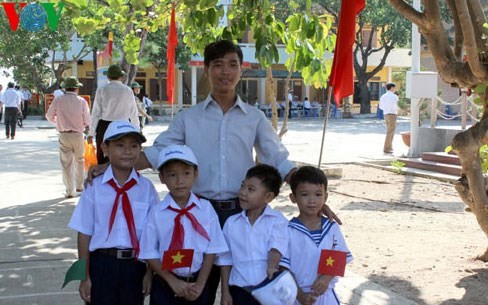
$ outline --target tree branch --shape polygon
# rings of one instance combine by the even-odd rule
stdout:
[[[462,55],[464,38],[462,32],[461,26],[457,10],[455,2],[455,0],[448,0],[446,1],[450,11],[451,11],[451,15],[453,19],[454,37],[454,50],[453,50],[455,58],[459,61],[462,61]]]
[[[468,57],[468,63],[474,76],[480,79],[484,79],[487,75],[487,71],[485,67],[481,65],[479,57],[479,53],[477,45],[477,40],[475,36],[475,33],[468,6],[466,0],[456,0],[456,6],[458,13],[459,18],[465,40],[465,44],[464,44],[467,57]]]
[[[423,13],[419,12],[413,8],[413,7],[403,0],[388,0],[389,3],[401,14],[412,22],[420,26],[422,24],[425,22],[424,19],[425,18]],[[435,1],[429,1],[432,2],[437,2]]]

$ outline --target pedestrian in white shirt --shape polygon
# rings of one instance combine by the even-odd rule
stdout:
[[[7,90],[3,93],[2,98],[5,105],[5,124],[6,138],[14,140],[16,131],[16,127],[18,115],[22,115],[22,111],[21,106],[22,105],[21,96],[14,88],[14,83],[9,81]]]
[[[0,122],[1,122],[3,114],[3,97],[2,99],[3,91],[2,93],[3,89],[3,87],[0,83]]]
[[[28,90],[26,86],[22,86],[22,88],[20,91],[20,92],[22,99],[22,107],[23,119],[26,119],[27,117],[29,105],[30,100],[32,96],[31,92]]]
[[[107,71],[107,76],[110,82],[108,84],[97,89],[93,105],[91,116],[91,121],[89,131],[88,142],[92,144],[92,139],[96,134],[97,158],[98,164],[103,164],[109,161],[103,154],[101,147],[103,140],[104,133],[108,126],[112,121],[129,120],[135,126],[139,126],[138,112],[134,96],[132,89],[121,81],[125,73],[119,65],[111,65]]]
[[[393,83],[388,83],[386,86],[387,92],[380,97],[379,108],[383,110],[385,123],[387,128],[385,140],[384,145],[384,152],[389,154],[393,153],[393,149],[392,144],[396,127],[397,116],[398,102],[398,96],[395,94],[396,90],[396,85]]]

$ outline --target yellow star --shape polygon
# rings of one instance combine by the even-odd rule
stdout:
[[[329,257],[326,261],[326,266],[333,266],[335,261],[330,255]]]
[[[176,255],[170,257],[173,259],[172,265],[173,264],[178,263],[182,263],[182,259],[186,256],[184,255],[180,255],[182,254],[178,251]]]

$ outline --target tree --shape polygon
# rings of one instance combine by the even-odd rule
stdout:
[[[398,13],[394,8],[387,4],[387,0],[367,0],[365,9],[360,14],[358,18],[356,37],[354,51],[354,69],[359,84],[360,108],[360,113],[370,113],[370,101],[369,82],[376,74],[382,70],[391,51],[396,47],[405,47],[409,44],[411,27],[409,22]],[[317,2],[324,7],[334,17],[336,25],[338,19],[340,4],[341,2],[337,0],[329,1],[322,0]],[[377,53],[381,54],[380,63],[370,70],[369,57]]]
[[[488,49],[485,39],[487,33],[486,24],[486,19],[483,8],[479,0],[464,1],[446,0],[453,21],[454,31],[454,46],[452,46],[441,17],[441,1],[436,0],[422,1],[423,11],[418,11],[406,2],[402,0],[389,0],[391,5],[410,21],[416,24],[425,39],[434,59],[440,75],[445,82],[455,84],[461,88],[474,88],[488,81],[487,53]],[[479,122],[467,130],[456,135],[452,144],[453,149],[459,157],[462,165],[462,176],[455,186],[462,200],[474,214],[483,232],[488,236],[488,200],[485,177],[483,175],[480,157],[480,147],[488,142],[488,92],[487,87],[482,85],[481,102],[483,109],[483,113]],[[478,259],[488,262],[488,249]],[[466,60],[462,57],[465,53]]]

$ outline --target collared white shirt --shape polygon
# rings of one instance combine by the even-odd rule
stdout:
[[[73,92],[67,92],[66,95],[54,99],[47,112],[46,115],[47,120],[56,125],[58,131],[69,131],[84,132],[85,127],[89,126],[90,120],[89,108],[86,101]]]
[[[88,186],[83,192],[79,201],[67,226],[83,234],[91,236],[89,248],[90,251],[103,248],[114,248],[127,249],[132,248],[130,236],[127,224],[122,208],[122,196],[119,197],[119,202],[117,211],[113,226],[110,235],[108,233],[109,222],[112,209],[116,195],[116,191],[107,183],[112,178],[116,181],[113,175],[112,167],[110,165],[104,174],[94,179],[93,184]],[[134,179],[138,182],[127,192],[131,204],[137,236],[140,240],[141,235],[146,223],[150,208],[159,202],[159,198],[154,186],[150,180],[140,175],[133,169],[128,180]]]
[[[19,108],[21,104],[21,97],[19,93],[13,88],[8,88],[3,94],[2,96],[5,107]]]
[[[57,98],[64,95],[65,93],[62,91],[64,90],[58,89],[53,92],[54,98]]]
[[[111,81],[108,84],[97,89],[93,105],[92,112],[89,135],[94,136],[96,132],[96,128],[100,119],[108,121],[125,120],[129,120],[135,126],[139,126],[138,112],[135,101],[134,95],[132,89],[124,84],[120,81]]]
[[[164,148],[172,144],[187,145],[192,149],[199,163],[199,174],[196,182],[192,188],[195,193],[210,199],[226,199],[238,197],[241,183],[248,169],[255,165],[253,150],[254,148],[257,154],[260,162],[277,167],[283,179],[295,165],[287,159],[289,154],[287,150],[281,142],[276,132],[261,110],[245,103],[238,97],[235,104],[224,114],[220,106],[209,95],[206,100],[190,108],[179,113],[172,121],[168,129],[157,137],[153,146],[144,148],[144,153],[153,167],[157,166],[159,152]]]
[[[318,275],[318,268],[321,252],[321,250],[328,250],[333,249],[339,251],[347,252],[346,260],[349,264],[353,259],[338,225],[334,222],[329,221],[327,218],[323,217],[320,238],[318,245],[314,240],[311,233],[305,225],[297,218],[293,218],[288,224],[289,238],[288,251],[286,255],[282,257],[281,264],[290,270],[294,275],[298,286],[305,292],[311,292],[311,288]],[[314,305],[340,304],[334,291],[334,287],[338,280],[335,276],[329,284],[328,289],[317,300]],[[293,304],[299,305],[298,300]]]
[[[388,91],[380,97],[379,108],[382,109],[384,114],[397,114],[398,102],[398,96],[391,91]]]
[[[29,92],[30,91],[26,89],[22,89],[20,92],[21,95],[23,100],[27,100],[28,102],[32,96],[33,95]]]
[[[196,206],[189,211],[199,222],[208,234],[210,241],[205,238],[195,231],[188,217],[184,216],[181,217],[181,223],[184,229],[184,240],[183,249],[194,249],[194,254],[191,268],[187,267],[174,269],[173,272],[180,276],[185,276],[199,271],[202,265],[204,254],[219,254],[228,251],[227,245],[220,227],[218,217],[214,209],[209,201],[199,198],[192,193],[187,203],[187,207],[194,202]],[[144,259],[162,259],[164,251],[169,249],[174,229],[174,221],[177,213],[167,208],[170,206],[178,210],[182,210],[169,194],[159,204],[150,211],[146,226],[141,239],[141,250],[139,258]]]
[[[224,235],[230,250],[224,254],[217,257],[216,264],[220,266],[232,265],[232,267],[229,281],[229,285],[236,285],[241,287],[255,285],[259,283],[265,279],[267,275],[268,254],[271,249],[275,249],[280,252],[282,256],[286,254],[288,248],[289,234],[287,229],[288,221],[279,211],[274,210],[267,205],[265,209],[252,226],[251,225],[245,211],[230,217],[226,222],[223,229]]]

